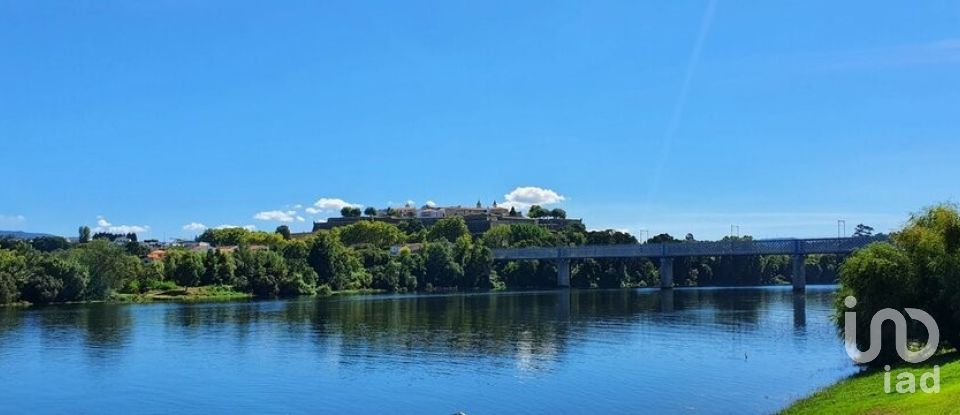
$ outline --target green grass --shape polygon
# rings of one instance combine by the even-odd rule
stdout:
[[[935,357],[921,365],[905,365],[893,368],[891,372],[891,394],[884,393],[884,373],[883,369],[867,371],[840,382],[794,404],[781,413],[786,415],[801,414],[960,414],[960,354],[956,352]],[[932,371],[934,365],[940,365],[940,392],[935,394],[923,393],[919,388],[919,379],[923,373]],[[899,394],[895,392],[896,375],[904,371],[910,371],[918,381],[917,392],[912,394]]]
[[[190,288],[179,287],[167,289],[151,290],[145,293],[139,294],[115,294],[112,299],[115,301],[126,302],[172,301],[223,301],[252,298],[252,294],[234,291],[228,286],[205,286],[201,287],[188,287]]]

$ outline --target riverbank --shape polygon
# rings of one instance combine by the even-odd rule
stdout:
[[[782,415],[820,414],[824,413],[843,414],[960,414],[960,407],[956,406],[960,399],[960,353],[954,352],[936,357],[921,365],[905,365],[891,369],[891,388],[893,392],[888,394],[884,392],[885,371],[881,369],[872,369],[844,380],[795,403],[783,411]],[[896,375],[905,372],[910,372],[919,381],[922,374],[933,371],[933,366],[939,366],[940,376],[940,393],[924,393],[918,388],[916,393],[899,394],[895,392]]]
[[[139,303],[157,301],[187,301],[191,302],[202,301],[228,301],[254,298],[252,294],[243,292],[234,291],[228,286],[203,286],[199,287],[177,287],[169,289],[157,290],[151,290],[144,293],[134,294],[129,294],[117,293],[112,295],[109,302],[135,302]]]
[[[174,286],[169,288],[150,290],[146,292],[137,294],[125,293],[113,293],[108,300],[53,303],[48,305],[95,303],[135,303],[160,302],[212,302],[246,300],[258,298],[251,293],[235,291],[230,286],[217,286],[183,287]],[[321,297],[378,294],[385,293],[385,290],[375,289],[356,289],[336,291],[330,290],[325,286],[315,294],[299,297]],[[29,307],[34,305],[28,302],[21,301],[14,303],[0,304],[0,307]]]

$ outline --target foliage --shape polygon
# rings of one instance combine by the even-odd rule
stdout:
[[[857,225],[852,236],[857,237],[868,237],[873,235],[874,229],[873,227],[866,225],[861,223]]]
[[[538,205],[533,205],[528,209],[527,216],[530,218],[540,218],[548,216],[550,212]]]
[[[407,238],[404,234],[397,226],[383,222],[366,220],[362,220],[352,224],[336,228],[334,231],[342,243],[348,246],[360,244],[370,244],[379,248],[386,248],[403,242]]]
[[[358,259],[352,256],[339,239],[333,233],[321,232],[316,235],[308,255],[308,262],[317,274],[318,284],[326,284],[335,290],[342,290],[351,285],[351,279],[354,272],[359,270],[360,266]]]
[[[283,240],[290,240],[291,238],[291,232],[288,226],[286,225],[281,225],[276,228],[275,233],[280,235],[281,236]]]
[[[177,249],[172,249],[167,251],[164,261],[165,277],[175,282],[181,286],[191,287],[198,286],[204,273],[203,254],[187,250]]]
[[[469,231],[463,218],[458,216],[454,217],[444,218],[438,221],[430,228],[427,234],[427,240],[432,242],[435,241],[442,241],[453,242],[462,236],[469,235]]]
[[[341,216],[346,218],[353,217],[361,217],[361,211],[358,207],[346,206],[341,209]]]
[[[18,302],[20,295],[20,290],[30,274],[27,266],[26,259],[23,255],[13,251],[4,250],[0,250],[0,304]]]
[[[463,276],[463,268],[455,259],[453,253],[453,245],[448,242],[427,243],[424,252],[424,282],[435,287],[451,287],[456,286]]]
[[[80,243],[86,243],[90,241],[91,239],[91,231],[89,227],[87,226],[80,226],[78,232],[78,239]]]
[[[213,229],[206,229],[196,240],[209,243],[214,246],[237,246],[242,244],[275,246],[280,244],[285,239],[281,234],[277,233],[254,231],[242,228],[232,227],[231,228]]]
[[[586,233],[586,240],[588,245],[603,245],[626,244],[637,244],[638,242],[636,238],[628,233],[610,229],[597,231],[590,231]]]
[[[142,267],[140,260],[135,256],[128,254],[126,250],[103,239],[98,239],[82,245],[76,249],[71,251],[70,255],[89,270],[90,276],[90,283],[87,294],[87,299],[107,299],[111,292],[124,286],[125,282],[137,279]]]
[[[484,245],[491,248],[518,247],[545,246],[554,246],[557,242],[556,236],[546,229],[536,225],[523,223],[521,224],[495,226],[483,234],[482,239]]]
[[[858,343],[863,351],[867,345],[870,319],[879,309],[888,308],[902,310],[907,307],[921,309],[931,314],[938,323],[942,341],[956,348],[960,347],[960,298],[960,215],[956,206],[943,204],[931,207],[913,215],[902,230],[894,234],[890,243],[874,243],[854,253],[842,266],[840,272],[841,289],[836,302],[837,323],[839,328],[844,328],[844,311],[857,311]],[[880,365],[900,360],[890,344],[882,347],[881,355],[870,364]],[[924,341],[926,332],[913,324],[908,331],[910,341]],[[848,310],[842,300],[847,296],[853,296],[859,301],[853,310]],[[885,342],[894,340],[889,325],[885,325],[882,337]]]
[[[21,299],[34,303],[42,303],[76,301],[84,300],[84,291],[89,280],[87,270],[76,261],[71,259],[47,255],[28,256],[29,275],[21,292]]]
[[[65,238],[57,236],[43,236],[32,239],[30,242],[31,246],[35,249],[42,252],[52,252],[58,250],[67,250],[70,246],[69,241]]]

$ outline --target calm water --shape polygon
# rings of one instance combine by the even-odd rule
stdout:
[[[63,413],[364,413],[588,413],[770,413],[855,371],[828,319],[833,288],[811,287],[805,296],[794,297],[789,288],[737,289],[678,289],[666,294],[655,290],[564,291],[457,295],[384,296],[211,304],[86,305],[0,310],[0,412]]]

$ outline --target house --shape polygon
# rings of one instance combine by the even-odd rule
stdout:
[[[166,251],[161,249],[157,249],[148,253],[146,257],[148,261],[159,261],[163,260],[166,254]]]
[[[208,242],[203,242],[187,240],[176,240],[170,245],[176,247],[181,247],[190,250],[194,251],[205,252],[213,248],[211,246]]]
[[[494,226],[524,223],[534,224],[553,230],[559,230],[571,223],[583,223],[578,219],[537,219],[524,217],[520,215],[510,216],[510,209],[501,206],[495,201],[489,206],[485,208],[479,200],[474,207],[452,206],[443,207],[433,206],[423,206],[418,209],[413,207],[408,204],[403,207],[382,209],[378,210],[376,216],[354,217],[332,217],[320,222],[314,222],[313,232],[321,230],[330,230],[338,227],[350,225],[362,221],[373,221],[384,222],[396,225],[411,221],[418,221],[424,226],[429,227],[444,218],[455,217],[463,218],[469,231],[475,235],[481,234]],[[295,235],[296,238],[304,237],[310,234]]]

